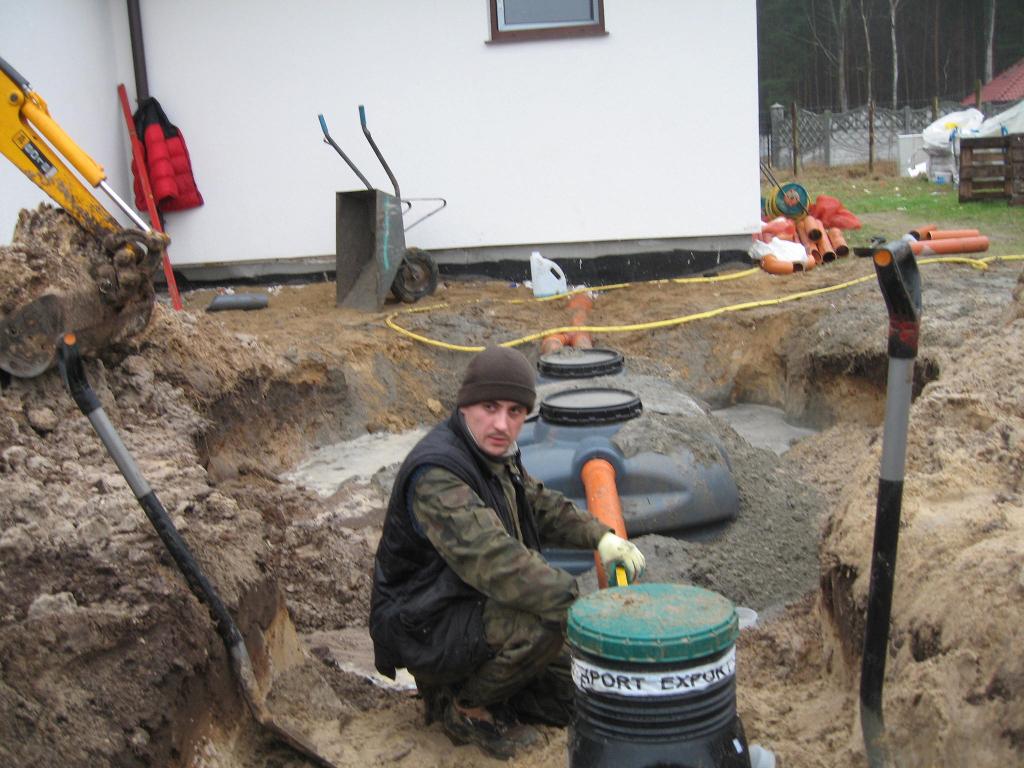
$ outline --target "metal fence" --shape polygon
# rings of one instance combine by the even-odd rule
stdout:
[[[869,158],[871,135],[871,110],[866,106],[840,113],[828,111],[817,113],[797,108],[796,132],[794,137],[792,112],[777,104],[772,106],[770,113],[770,131],[760,136],[760,156],[774,166],[792,166],[794,139],[798,150],[798,160],[801,165],[811,163],[832,166],[865,163]],[[896,110],[875,106],[873,124],[874,159],[897,161],[898,135],[919,133],[934,121],[932,108],[912,109],[908,107]],[[955,102],[942,102],[939,106],[939,115],[964,108]]]

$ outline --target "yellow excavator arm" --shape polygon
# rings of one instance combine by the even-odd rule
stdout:
[[[33,91],[25,79],[0,57],[0,95],[3,101],[0,105],[0,151],[34,183],[71,215],[88,231],[99,238],[121,229],[120,225],[61,159],[60,154],[78,170],[91,185],[99,186],[106,178],[103,168],[85,153],[60,127],[51,117],[45,101]]]
[[[106,258],[88,260],[88,273],[69,280],[73,265],[58,264],[49,274],[38,275],[22,286],[15,306],[6,306],[11,296],[2,297],[5,311],[0,313],[0,369],[19,377],[38,376],[55,362],[57,341],[66,333],[75,332],[93,350],[142,330],[148,322],[153,304],[152,274],[170,239],[153,229],[108,186],[104,169],[83,151],[51,117],[46,103],[14,68],[0,57],[0,151],[6,157],[100,243]],[[123,228],[85,185],[102,189],[138,228]],[[44,211],[32,215],[46,217]]]

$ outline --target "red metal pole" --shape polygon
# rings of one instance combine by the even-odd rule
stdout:
[[[164,231],[152,192],[145,164],[143,147],[136,131],[125,87],[123,84],[118,84],[118,94],[128,130],[131,142],[132,153],[138,175],[143,191],[152,228],[160,232]],[[165,249],[162,255],[163,268],[174,311],[180,311],[183,307],[174,276],[168,253]]]

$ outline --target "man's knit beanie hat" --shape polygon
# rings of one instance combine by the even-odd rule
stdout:
[[[462,383],[457,395],[457,406],[466,406],[489,400],[505,400],[519,403],[532,410],[536,397],[534,368],[522,353],[512,348],[491,346],[476,355],[467,366]]]

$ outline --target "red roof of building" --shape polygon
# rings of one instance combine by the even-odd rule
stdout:
[[[982,102],[1010,102],[1024,99],[1024,57],[1017,63],[1000,73],[982,88]],[[972,106],[975,102],[975,95],[972,93],[963,99],[962,104]]]

